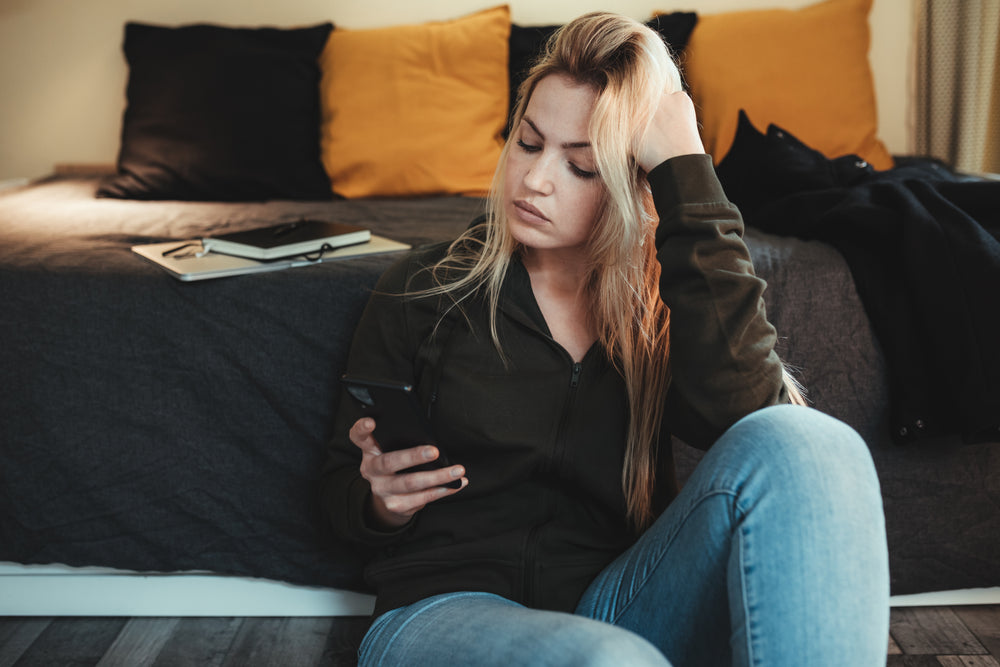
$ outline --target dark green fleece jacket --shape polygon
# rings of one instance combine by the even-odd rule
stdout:
[[[489,591],[533,607],[572,611],[589,582],[636,538],[627,521],[621,480],[628,416],[625,382],[596,343],[578,364],[552,337],[532,293],[527,270],[513,261],[503,286],[498,327],[506,364],[492,344],[484,301],[474,299],[464,305],[464,315],[438,328],[443,301],[431,298],[403,298],[395,295],[430,285],[425,268],[445,255],[447,243],[412,252],[384,274],[357,327],[347,370],[352,374],[412,382],[430,416],[438,444],[453,463],[464,464],[470,484],[457,494],[424,507],[404,528],[387,534],[365,524],[365,507],[371,490],[359,473],[360,452],[346,436],[357,415],[347,397],[342,400],[323,482],[324,504],[337,537],[372,550],[366,578],[377,592],[376,614],[440,593],[456,591]],[[754,275],[738,210],[726,199],[707,155],[677,157],[652,170],[649,179],[660,222],[656,237],[661,273],[660,293],[671,312],[671,379],[659,455],[657,506],[662,509],[677,494],[669,434],[706,449],[731,424],[756,409],[786,401],[780,362],[774,351],[775,331],[766,318],[762,297],[765,283]]]

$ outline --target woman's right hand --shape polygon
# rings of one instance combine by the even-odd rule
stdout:
[[[647,173],[666,160],[680,155],[705,153],[705,151],[698,129],[696,111],[692,100],[685,91],[663,93],[649,126],[639,145],[636,159],[640,167]]]
[[[372,516],[380,528],[393,529],[406,524],[414,514],[431,502],[458,492],[468,484],[464,467],[457,465],[435,470],[396,474],[413,466],[436,460],[439,456],[439,450],[432,445],[424,445],[392,452],[382,452],[373,434],[375,423],[373,419],[366,417],[356,421],[349,431],[350,440],[362,451],[361,473],[371,486]],[[461,477],[461,487],[454,489],[442,486]]]

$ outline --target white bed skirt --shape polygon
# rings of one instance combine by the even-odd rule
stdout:
[[[178,617],[188,616],[289,617],[368,616],[373,610],[374,596],[343,590],[298,586],[270,580],[227,576],[204,572],[158,573],[143,573],[95,567],[75,568],[61,565],[25,565],[0,561],[0,616],[155,616]],[[1000,604],[1000,587],[925,593],[891,597],[893,607],[943,605]]]
[[[24,565],[0,561],[0,616],[239,616],[293,617],[365,616],[373,612],[374,596],[343,590],[297,586],[277,581],[228,576],[205,572],[159,573],[143,573],[95,567],[76,568],[60,565]]]

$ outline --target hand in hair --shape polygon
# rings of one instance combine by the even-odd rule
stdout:
[[[666,160],[682,155],[705,153],[704,147],[698,131],[695,110],[692,100],[684,91],[662,94],[657,108],[638,149],[636,158],[640,167],[647,173]]]
[[[376,528],[391,529],[405,525],[416,513],[429,503],[455,493],[467,485],[464,467],[456,465],[437,470],[396,474],[413,466],[435,460],[440,455],[437,448],[429,445],[383,453],[373,435],[375,420],[366,417],[355,422],[349,433],[350,441],[362,451],[361,474],[369,482],[372,491],[369,515]],[[453,489],[442,486],[458,478],[462,478],[462,488]]]

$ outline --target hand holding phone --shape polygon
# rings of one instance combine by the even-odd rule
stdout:
[[[375,422],[374,438],[382,452],[393,452],[425,445],[433,445],[439,450],[439,457],[435,460],[408,468],[403,473],[442,469],[451,465],[447,457],[436,442],[427,419],[421,410],[412,386],[406,383],[344,375],[342,381],[347,391],[364,416],[371,417]],[[457,479],[442,485],[452,489],[461,489],[464,481]]]
[[[438,456],[437,449],[429,445],[388,453],[381,452],[373,435],[375,426],[374,420],[366,417],[355,421],[350,430],[350,441],[363,452],[359,470],[364,480],[368,482],[371,491],[365,510],[365,523],[378,529],[391,530],[404,526],[419,512],[429,504],[459,492],[469,482],[465,477],[465,469],[461,466],[454,466],[441,470],[399,474],[403,470],[421,461]],[[442,485],[451,480],[459,480],[460,488],[448,488]]]

